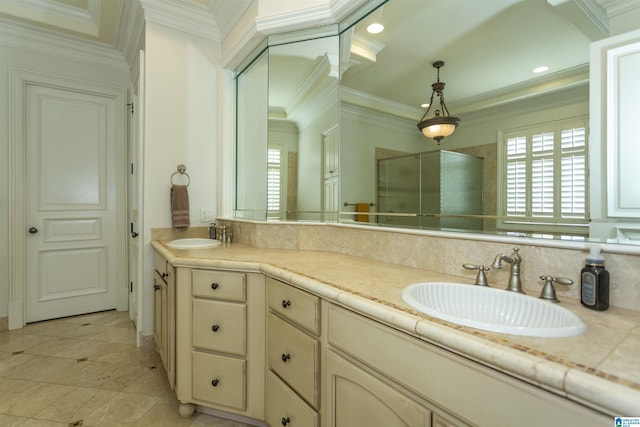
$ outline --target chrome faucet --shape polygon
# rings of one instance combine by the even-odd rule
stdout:
[[[511,264],[511,270],[507,290],[512,292],[525,293],[522,288],[522,284],[520,276],[520,266],[523,258],[518,253],[519,249],[514,247],[512,255],[498,254],[494,259],[492,267],[496,269],[501,269],[503,261]]]

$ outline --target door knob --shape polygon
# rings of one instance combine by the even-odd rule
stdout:
[[[34,234],[36,234],[38,231],[39,230],[35,227],[31,227],[28,229],[29,233]]]

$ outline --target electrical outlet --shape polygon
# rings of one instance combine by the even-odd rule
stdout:
[[[201,208],[200,211],[200,221],[203,222],[209,221],[210,217],[209,214],[209,210],[205,208]]]

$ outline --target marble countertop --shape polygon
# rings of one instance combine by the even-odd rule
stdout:
[[[565,338],[548,338],[526,337],[493,333],[451,324],[415,311],[402,300],[401,292],[409,284],[427,281],[445,281],[468,282],[469,279],[409,267],[327,252],[274,249],[261,249],[234,243],[208,249],[172,250],[159,241],[153,241],[151,245],[175,266],[219,268],[261,272],[305,289],[330,301],[334,301],[436,345],[523,380],[613,416],[640,416],[640,317],[639,312],[612,307],[603,313],[583,308],[577,300],[562,300],[562,306],[578,314],[587,325],[588,331],[580,336]]]

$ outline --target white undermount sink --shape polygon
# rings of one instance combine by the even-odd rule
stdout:
[[[200,249],[216,247],[222,243],[220,241],[206,238],[186,238],[182,239],[178,239],[167,242],[167,246],[173,249]]]
[[[587,328],[583,321],[574,313],[558,305],[534,297],[498,289],[458,283],[436,282],[424,282],[411,285],[402,291],[402,299],[413,308],[430,316],[453,323],[478,329],[515,335],[542,337],[567,337],[579,335],[586,332]]]

